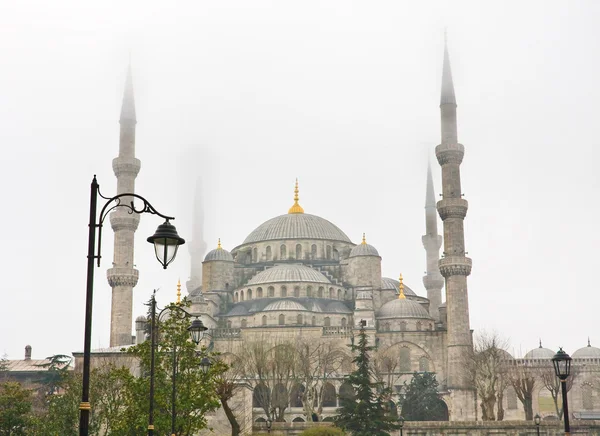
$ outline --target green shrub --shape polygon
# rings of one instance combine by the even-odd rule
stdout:
[[[323,426],[317,426],[319,427],[314,427],[306,430],[302,432],[300,436],[342,436],[346,434],[340,429],[335,427]]]

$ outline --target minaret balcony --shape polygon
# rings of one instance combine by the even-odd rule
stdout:
[[[440,235],[423,235],[422,238],[422,242],[424,247],[426,251],[438,251],[438,253],[441,247],[443,242],[442,236]],[[436,257],[439,255],[436,253]]]
[[[464,153],[464,146],[459,143],[442,143],[437,146],[435,150],[436,156],[440,165],[443,165],[448,163],[461,164],[463,159]]]
[[[115,267],[107,270],[107,276],[108,282],[111,287],[122,286],[135,287],[138,281],[139,277],[139,270],[132,268],[123,268]]]
[[[129,230],[133,232],[137,230],[139,223],[140,219],[140,215],[126,212],[128,211],[124,208],[117,208],[114,212],[110,214],[110,220],[111,226],[114,232],[125,230]]]
[[[114,158],[112,164],[115,175],[118,178],[122,176],[126,176],[137,177],[141,167],[141,162],[138,158],[118,157]]]
[[[464,219],[466,215],[468,208],[468,201],[461,198],[445,198],[437,202],[437,208],[442,221],[446,220],[448,218],[457,218]]]
[[[439,260],[439,265],[440,273],[446,278],[457,275],[462,275],[466,276],[470,275],[472,266],[472,261],[470,258],[463,256],[447,256]]]
[[[423,277],[423,283],[426,290],[433,289],[441,289],[444,285],[444,279],[440,274],[432,273],[433,274],[428,274],[424,276]]]

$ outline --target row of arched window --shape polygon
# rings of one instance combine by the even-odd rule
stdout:
[[[295,286],[292,290],[288,290],[287,286],[280,286],[277,297],[295,297],[297,298],[305,296],[311,298],[315,297],[320,298],[339,299],[337,300],[347,299],[349,295],[346,289],[342,294],[342,290],[338,288],[337,290],[331,287],[328,290],[321,286],[315,292],[312,286],[306,286],[306,294],[304,296],[300,286]],[[241,290],[234,293],[233,300],[235,303],[247,300],[258,299],[267,297],[272,298],[276,297],[275,287],[269,286],[265,293],[262,287],[258,287],[255,292],[250,288],[245,291]]]
[[[305,389],[304,385],[296,383],[291,388],[289,395],[287,389],[284,384],[279,383],[274,386],[271,392],[265,384],[260,384],[255,387],[253,393],[253,407],[257,407],[264,408],[265,406],[278,407],[303,407],[303,401],[302,399]],[[339,388],[339,392],[336,392],[335,386],[329,382],[325,382],[323,389],[323,394],[322,407],[338,407],[338,398],[350,398],[354,397],[354,390],[351,384],[347,382],[342,383]],[[317,401],[315,398],[315,407]]]
[[[285,314],[280,314],[278,317],[278,325],[286,325],[286,317],[287,319],[287,325],[308,325],[308,316],[300,314],[297,314],[295,317],[291,316],[287,316],[287,318]],[[323,324],[326,328],[331,326],[331,318],[326,316],[323,320]],[[261,326],[268,326],[268,319],[267,315],[263,315],[261,321]],[[240,324],[241,328],[248,328],[248,323],[247,319],[242,319]],[[347,327],[347,320],[344,316],[340,321],[340,327]],[[316,316],[312,316],[310,325],[316,326]],[[232,328],[232,321],[228,319],[227,324],[227,328]]]
[[[383,331],[387,332],[392,331],[400,331],[410,331],[408,323],[405,321],[401,321],[400,323],[388,322],[379,322],[379,331]],[[415,331],[430,331],[434,328],[432,323],[425,323],[424,325],[419,320],[415,324]]]
[[[279,247],[278,257],[270,245],[265,248],[264,259],[259,259],[258,247],[253,247],[251,251],[251,261],[254,263],[261,261],[287,260],[318,259],[317,244],[312,244],[309,251],[304,251],[302,244],[295,244],[295,253],[288,253],[288,246],[282,243]],[[339,260],[339,252],[330,245],[325,246],[325,259],[332,260]]]

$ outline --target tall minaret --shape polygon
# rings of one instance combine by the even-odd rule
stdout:
[[[202,285],[202,263],[206,253],[207,245],[204,239],[204,205],[202,191],[202,179],[198,176],[196,183],[193,214],[192,235],[192,240],[189,246],[189,251],[191,259],[191,266],[190,279],[186,284],[188,293],[193,291]]]
[[[125,208],[117,208],[110,216],[111,225],[114,232],[114,254],[113,267],[107,271],[108,282],[112,289],[111,322],[110,346],[119,346],[132,344],[132,302],[133,290],[138,280],[138,270],[134,269],[134,235],[139,223],[139,214],[129,214]],[[113,160],[113,168],[117,181],[117,194],[135,193],[135,179],[141,167],[140,161],[135,158],[135,136],[136,116],[133,89],[131,67],[129,65],[122,104],[120,119],[120,129],[119,156]],[[133,199],[123,198],[122,203],[128,203]]]
[[[447,46],[446,43],[444,54],[441,99],[440,105],[441,113],[441,144],[437,146],[435,152],[442,171],[442,199],[437,204],[437,209],[443,222],[444,232],[444,252],[438,268],[445,279],[447,315],[447,386],[450,390],[470,389],[464,370],[464,357],[472,347],[469,318],[467,278],[471,271],[471,259],[465,256],[464,231],[463,223],[468,207],[467,201],[462,198],[460,167],[464,153],[464,146],[458,142],[457,135],[456,101]],[[473,406],[464,404],[466,408]],[[459,415],[453,419],[460,419]]]
[[[427,268],[427,272],[423,279],[423,284],[427,291],[427,297],[430,301],[429,310],[431,316],[438,322],[440,321],[439,308],[441,304],[441,290],[444,284],[444,280],[439,271],[439,252],[442,242],[442,237],[438,233],[436,203],[430,162],[428,164],[425,211],[426,221],[426,234],[422,236],[422,242],[426,252]]]

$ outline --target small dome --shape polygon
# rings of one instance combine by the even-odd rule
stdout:
[[[588,340],[588,345],[575,351],[572,357],[575,358],[579,359],[588,358],[600,358],[600,348],[595,347],[591,346],[589,341]]]
[[[399,281],[391,278],[386,277],[382,277],[382,281],[381,288],[383,290],[395,290],[396,294],[399,294]],[[408,296],[417,296],[416,293],[405,284],[404,285],[404,294]]]
[[[143,316],[141,315],[136,318],[136,322],[144,322],[144,323],[148,321],[146,316]]]
[[[362,243],[352,248],[351,253],[350,251],[349,257],[366,256],[373,256],[380,257],[379,253],[375,247],[366,243]]]
[[[393,300],[386,303],[381,307],[377,315],[377,318],[422,318],[431,319],[430,315],[422,305],[415,301],[404,298],[400,298]]]
[[[299,303],[295,301],[286,299],[282,299],[271,303],[264,308],[263,311],[307,311],[306,307]]]
[[[235,305],[226,315],[226,316],[245,315],[249,313],[248,309],[243,305]]]
[[[281,282],[305,282],[330,284],[331,282],[322,274],[318,271],[306,266],[300,265],[289,265],[278,265],[272,268],[267,269],[255,275],[252,279],[248,281],[247,286],[259,284]]]
[[[336,313],[352,313],[352,311],[343,303],[339,301],[334,301],[326,305],[325,312]]]
[[[219,246],[215,249],[211,250],[205,257],[204,262],[211,261],[225,261],[232,262],[234,261],[233,257],[230,252],[226,250],[221,247],[219,241]]]
[[[540,343],[539,347],[532,350],[527,353],[524,357],[524,359],[551,359],[555,356],[555,352],[547,348],[543,348],[541,342]]]
[[[357,293],[356,300],[371,300],[372,298],[372,293],[369,291],[360,291]]]

